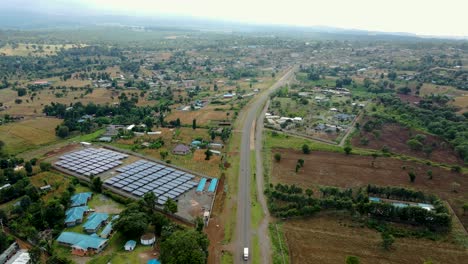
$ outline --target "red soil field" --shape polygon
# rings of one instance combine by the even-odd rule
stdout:
[[[376,138],[373,132],[367,132],[361,129],[360,133],[352,138],[352,145],[357,147],[381,150],[385,145],[389,148],[391,152],[421,158],[428,159],[436,162],[452,164],[463,164],[463,162],[454,151],[448,143],[435,136],[416,130],[403,127],[396,123],[388,123],[383,125],[381,129],[379,130],[380,134],[379,138]],[[406,143],[410,138],[417,134],[422,134],[426,136],[425,145],[432,146],[433,150],[431,154],[428,156],[422,151],[414,151],[410,149]],[[364,146],[360,143],[360,139],[364,137],[370,141],[368,145]],[[364,124],[368,119],[362,122]]]
[[[468,179],[467,175],[452,172],[442,168],[434,167],[419,163],[390,158],[378,157],[372,166],[373,157],[369,156],[351,155],[347,156],[343,153],[324,152],[314,151],[309,155],[305,155],[298,151],[285,149],[273,149],[272,154],[280,152],[282,157],[280,162],[273,161],[273,155],[271,159],[273,164],[272,173],[272,183],[295,184],[304,188],[313,188],[321,185],[348,188],[364,187],[370,184],[381,186],[397,186],[419,190],[430,194],[434,194],[447,201],[454,210],[466,229],[468,225],[468,215],[463,215],[462,204],[468,201]],[[304,167],[296,175],[295,167],[298,159],[304,159]],[[408,171],[415,171],[416,179],[413,184],[409,181]],[[427,170],[433,170],[433,179],[428,179]],[[453,183],[457,183],[456,193],[453,190]]]

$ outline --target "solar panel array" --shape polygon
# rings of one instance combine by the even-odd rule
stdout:
[[[193,188],[198,184],[192,180],[196,176],[158,163],[142,160],[136,162],[117,169],[120,174],[105,181],[104,183],[115,188],[120,189],[135,196],[140,197],[149,192],[154,192],[158,198],[158,204],[164,204],[169,198],[174,199]]]
[[[64,155],[60,157],[58,162],[54,163],[56,165],[76,173],[86,176],[96,175],[102,173],[118,166],[123,163],[121,160],[129,156],[128,155],[113,151],[101,148],[88,148],[86,149],[69,153]]]

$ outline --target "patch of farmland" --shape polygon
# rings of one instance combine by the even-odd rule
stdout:
[[[33,147],[50,143],[57,140],[55,133],[56,126],[63,122],[60,119],[52,118],[38,117],[38,118],[29,119],[0,126],[0,140],[4,141],[6,145],[6,151],[13,154],[18,153]]]
[[[425,239],[398,238],[392,246],[392,249],[388,251],[383,249],[381,245],[382,241],[379,232],[364,227],[345,219],[337,220],[335,216],[318,215],[308,219],[294,220],[286,221],[283,227],[289,249],[291,259],[291,263],[316,263],[327,264],[344,263],[347,256],[353,255],[360,258],[361,263],[380,263],[384,264],[395,263],[407,264],[422,263],[427,260],[431,260],[435,263],[464,263],[467,256],[467,251],[447,242],[438,242]]]
[[[373,156],[347,155],[340,153],[313,151],[310,155],[305,155],[301,152],[289,149],[273,149],[272,153],[281,153],[281,162],[272,161],[272,183],[293,184],[306,188],[311,188],[315,186],[334,186],[344,188],[351,188],[364,187],[370,184],[381,186],[397,186],[414,189],[434,194],[449,202],[466,229],[468,225],[468,215],[463,214],[462,206],[464,202],[468,201],[468,177],[462,174],[451,172],[442,168],[434,167],[419,163],[391,158],[380,157],[374,160]],[[298,159],[304,159],[304,167],[296,174],[295,169]],[[416,176],[415,183],[410,183],[408,173],[413,170]],[[433,179],[429,179],[427,173],[431,169],[433,173]]]
[[[352,144],[357,147],[381,150],[384,146],[388,147],[391,152],[427,159],[437,162],[453,164],[463,164],[463,162],[453,150],[448,143],[435,136],[423,132],[408,128],[403,127],[396,123],[388,123],[383,125],[381,129],[378,129],[378,136],[374,133],[376,130],[368,132],[363,129],[352,139]],[[407,143],[407,141],[417,134],[421,134],[427,136],[423,144],[427,146],[431,146],[433,150],[430,155],[425,154],[422,150],[411,150]],[[368,145],[363,145],[360,141],[364,138],[368,140]]]
[[[209,105],[201,109],[193,111],[189,111],[173,110],[166,118],[166,120],[175,120],[178,118],[180,119],[182,124],[187,125],[187,124],[191,125],[194,118],[197,120],[197,125],[208,125],[211,121],[220,120],[224,120],[229,119],[233,117],[233,111],[215,111],[214,108],[221,108],[218,106],[213,106]],[[229,116],[226,114],[229,113]]]
[[[468,111],[468,94],[465,94],[454,98],[454,100],[453,105],[454,105],[461,108],[459,112],[462,113],[463,113]]]

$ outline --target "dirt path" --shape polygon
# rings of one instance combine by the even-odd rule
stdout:
[[[355,130],[355,125],[358,120],[359,120],[362,115],[363,112],[361,111],[356,117],[351,124],[345,135],[343,137],[339,144],[339,146],[343,147],[346,141],[346,140],[351,133]]]

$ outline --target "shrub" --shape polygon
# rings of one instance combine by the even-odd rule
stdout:
[[[359,264],[360,262],[359,258],[355,256],[347,256],[346,259],[346,264]]]
[[[282,158],[280,153],[275,153],[274,156],[274,158],[276,162],[280,162],[281,158]]]
[[[344,151],[346,155],[349,155],[351,153],[352,149],[350,146],[346,146],[345,148],[344,146]]]
[[[411,139],[406,142],[410,149],[416,151],[421,150],[423,146],[423,144],[419,141],[415,139]]]
[[[413,183],[414,182],[416,178],[416,174],[412,171],[411,171],[407,173],[409,174],[408,175],[409,177],[411,182]]]
[[[51,164],[47,162],[42,162],[41,161],[40,166],[41,171],[49,171],[51,168]]]
[[[304,154],[310,154],[311,150],[309,146],[310,145],[305,144],[302,146],[302,150]]]
[[[393,236],[387,232],[383,232],[381,235],[382,239],[382,245],[384,248],[388,250],[394,242],[395,240]]]

